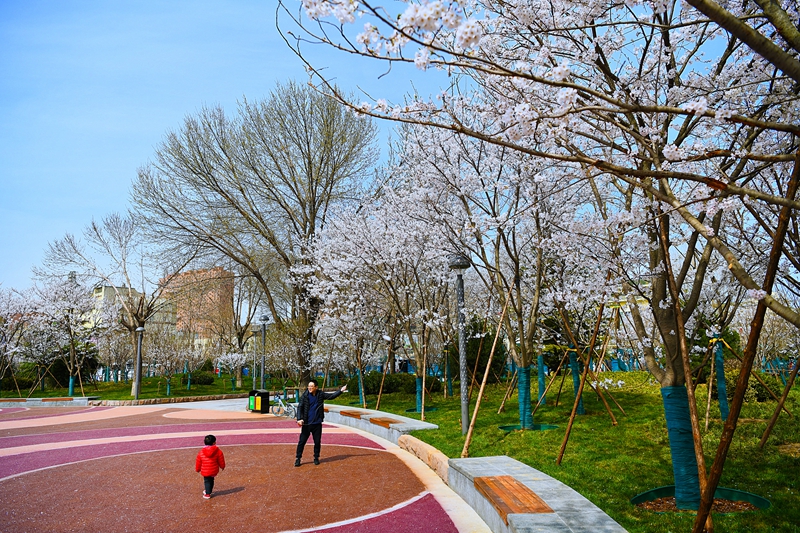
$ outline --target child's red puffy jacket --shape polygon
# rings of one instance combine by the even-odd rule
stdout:
[[[205,477],[211,477],[215,476],[219,473],[220,469],[224,470],[226,465],[222,451],[215,445],[205,446],[198,452],[196,460],[196,472],[200,473]]]

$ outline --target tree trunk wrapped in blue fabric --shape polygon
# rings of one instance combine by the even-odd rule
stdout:
[[[423,379],[419,375],[416,379],[416,411],[421,413],[422,409],[422,405],[423,383]]]
[[[675,489],[676,506],[680,509],[698,510],[700,500],[700,492],[698,470],[694,447],[687,391],[685,386],[663,387],[661,390],[667,426],[672,461]]]
[[[518,367],[518,384],[519,406],[519,416],[521,429],[533,429],[533,423],[531,403],[530,382],[531,365],[526,367]]]
[[[727,393],[724,369],[723,350],[721,339],[717,338],[715,349],[715,366],[719,407],[722,421],[724,422],[728,419],[729,410],[727,398]]]

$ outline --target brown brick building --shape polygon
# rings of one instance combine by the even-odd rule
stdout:
[[[234,320],[234,275],[221,267],[216,267],[209,269],[193,270],[178,274],[165,283],[163,297],[173,302],[176,315],[176,326],[178,331],[194,334],[196,339],[208,340],[230,335]]]

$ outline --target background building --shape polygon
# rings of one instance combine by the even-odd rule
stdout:
[[[210,269],[193,270],[178,274],[164,283],[163,298],[170,302],[175,311],[175,323],[178,331],[192,334],[204,344],[217,338],[225,337],[231,335],[234,322],[234,275],[221,267],[215,267]]]

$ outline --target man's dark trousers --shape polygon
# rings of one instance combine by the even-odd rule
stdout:
[[[304,447],[310,435],[313,436],[314,444],[314,457],[315,459],[319,458],[321,446],[322,423],[316,424],[302,424],[300,437],[296,451],[296,458],[300,459],[303,453]]]

